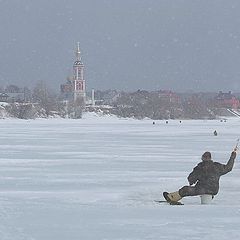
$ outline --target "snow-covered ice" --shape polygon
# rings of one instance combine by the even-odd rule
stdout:
[[[162,190],[174,191],[187,183],[187,176],[195,165],[200,161],[200,157],[204,151],[211,151],[215,160],[224,163],[228,160],[231,152],[240,134],[240,119],[232,118],[222,122],[218,120],[185,120],[181,123],[177,120],[170,120],[168,124],[164,121],[156,121],[154,126],[151,120],[120,119],[111,117],[85,116],[81,120],[60,119],[45,119],[29,120],[1,119],[0,124],[0,240],[89,240],[95,240],[186,239],[199,239],[203,240],[214,239],[238,239],[240,235],[240,185],[239,156],[232,172],[222,177],[220,184],[220,192],[210,205],[200,205],[200,197],[191,197],[183,199],[184,206],[173,206],[156,204],[153,200],[162,199]],[[218,131],[218,136],[213,135],[214,130]]]

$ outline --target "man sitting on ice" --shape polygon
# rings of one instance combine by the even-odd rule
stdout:
[[[222,164],[218,162],[213,162],[211,158],[211,152],[205,152],[202,156],[202,162],[199,163],[188,176],[188,181],[191,186],[185,186],[175,192],[170,193],[166,192],[163,193],[164,198],[169,202],[176,202],[184,197],[188,196],[205,195],[205,194],[212,195],[212,197],[218,193],[219,189],[219,180],[221,176],[231,171],[233,167],[236,156],[237,146],[231,154],[230,158],[226,164]]]

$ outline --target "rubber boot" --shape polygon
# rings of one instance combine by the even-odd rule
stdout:
[[[164,192],[163,194],[164,198],[168,201],[176,202],[182,199],[182,198],[179,193],[179,191],[177,191],[175,192],[170,193]]]

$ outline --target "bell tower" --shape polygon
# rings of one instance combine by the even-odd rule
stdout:
[[[84,66],[81,59],[80,45],[78,41],[77,46],[76,53],[76,59],[73,66],[73,96],[74,102],[76,102],[78,98],[82,98],[85,104],[86,98],[86,93],[84,75]]]

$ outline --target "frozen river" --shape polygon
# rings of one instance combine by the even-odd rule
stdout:
[[[218,120],[186,120],[181,122],[171,119],[167,125],[165,121],[156,121],[154,126],[151,120],[118,119],[111,117],[100,117],[86,116],[80,120],[49,119],[27,120],[5,119],[0,120],[0,240],[7,240],[93,240],[188,239],[238,239],[240,235],[240,165],[238,156],[232,172],[221,178],[220,192],[211,204],[207,206],[200,205],[199,197],[187,198],[183,199],[184,206],[173,206],[156,204],[154,200],[162,198],[162,190],[174,191],[187,183],[187,176],[198,162],[203,152],[211,151],[214,160],[224,163],[228,160],[236,141],[240,136],[240,118],[230,118],[226,122]],[[213,135],[214,130],[218,131],[218,136]]]

